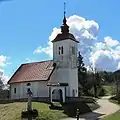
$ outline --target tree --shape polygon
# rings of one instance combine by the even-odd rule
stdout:
[[[98,89],[99,88],[101,87],[101,78],[98,72],[97,72],[93,75],[95,76],[94,81],[94,96],[97,97]]]
[[[102,83],[102,76],[101,78],[102,74],[102,70],[101,72],[98,68],[93,68],[91,65],[89,66],[91,71],[91,76],[88,76],[88,79],[93,79],[91,80],[90,80],[91,86],[89,85],[92,89],[93,87],[93,91],[94,97],[97,97],[98,92],[98,88],[100,88]]]
[[[0,92],[2,90],[4,85],[2,81],[2,77],[0,77]]]
[[[83,62],[83,58],[80,53],[79,51],[78,56],[78,78],[79,86],[80,84],[83,88],[84,89],[87,83],[86,78],[86,74],[87,76],[86,71],[87,71],[85,67]]]

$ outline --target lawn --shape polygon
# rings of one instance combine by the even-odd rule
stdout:
[[[101,86],[105,89],[106,93],[106,95],[114,95],[116,90],[114,86],[110,86],[105,85]]]
[[[104,118],[101,120],[120,120],[120,111],[117,111],[117,112]]]
[[[27,103],[25,102],[16,102],[14,103],[4,104],[0,104],[0,120],[20,120],[21,115],[21,111],[24,110],[25,110]],[[33,108],[37,109],[39,113],[39,116],[37,120],[57,120],[61,118],[67,117],[63,112],[63,110],[51,110],[49,109],[49,105],[44,103],[33,102]]]
[[[97,109],[99,107],[98,104],[89,103],[89,104],[78,102],[79,103],[74,102],[76,103],[71,103],[70,105],[70,103],[63,105],[64,110],[53,110],[48,107],[51,105],[47,104],[38,102],[32,102],[33,108],[33,109],[37,109],[38,110],[39,116],[36,120],[57,120],[68,117],[68,116],[71,117],[75,117],[76,115],[76,108],[80,108],[80,113],[82,114],[87,112],[91,112],[91,110]],[[0,104],[0,120],[20,120],[21,118],[21,112],[26,109],[27,105],[27,102],[13,102],[15,103],[4,104]],[[59,105],[58,103],[57,105]]]

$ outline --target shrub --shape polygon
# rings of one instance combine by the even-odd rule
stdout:
[[[99,96],[105,96],[107,92],[104,88],[101,88],[100,93],[99,91]]]
[[[38,111],[35,109],[31,110],[33,111],[22,111],[21,116],[23,118],[28,118],[29,114],[30,115],[34,118],[36,118],[38,115]]]
[[[63,104],[64,113],[68,115],[70,117],[75,117],[76,116],[76,112],[78,108],[80,110],[80,114],[85,114],[83,113],[91,112],[91,109],[90,108],[86,103],[82,102],[74,102],[74,101],[69,103]]]

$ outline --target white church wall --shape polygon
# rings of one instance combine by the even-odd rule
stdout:
[[[11,98],[14,99],[12,98],[17,99],[20,97],[20,85],[16,83],[17,84],[12,84],[10,88],[11,90],[10,89],[11,93]]]
[[[38,85],[39,85],[38,90],[38,96],[43,97],[49,97],[49,89],[47,85],[48,81],[44,82],[39,82]]]
[[[33,97],[48,97],[49,96],[48,91],[47,81],[42,81],[38,82],[32,82],[18,83],[11,84],[11,88],[10,86],[11,92],[11,99],[14,99],[27,98],[27,87],[28,89],[27,83],[30,83],[31,85],[29,87],[33,93]],[[15,91],[14,90],[16,89],[16,93],[14,93]]]
[[[69,97],[77,97],[78,95],[78,81],[77,64],[77,57],[78,47],[78,43],[74,41],[67,39],[68,40],[63,40],[55,42],[54,41],[53,48],[53,60],[56,64],[57,62],[57,67],[51,78],[51,81],[54,81],[62,83],[68,83],[69,85],[70,86],[66,87],[66,93],[67,91],[66,95]],[[59,47],[60,47],[63,46],[63,54],[60,54],[59,56]],[[72,48],[74,47],[74,52]]]
[[[66,40],[54,42],[53,47],[53,59],[54,61],[58,61],[62,58],[60,57],[63,56],[65,57],[61,57],[65,60],[69,60],[71,55],[72,50],[71,52],[72,49],[70,48],[75,47],[75,52],[74,56],[77,55],[77,42],[75,42],[71,40],[67,39],[69,40]],[[63,46],[63,54],[61,55],[59,55],[59,47],[60,47]]]
[[[68,83],[69,85],[69,69],[67,68],[58,68],[57,70],[56,68],[52,75],[49,81],[47,82],[56,83]],[[66,96],[69,96],[70,92],[69,91],[69,87],[66,87]]]
[[[62,83],[68,83],[69,77],[69,72],[68,68],[56,68],[54,72],[51,77],[49,82],[54,82],[59,83],[57,82]]]
[[[70,96],[73,97],[78,97],[78,71],[75,67],[75,69],[71,69],[70,72],[70,77],[69,81],[71,82],[69,82],[70,88]]]

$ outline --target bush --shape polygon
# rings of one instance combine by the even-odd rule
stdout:
[[[63,104],[64,113],[68,115],[67,116],[71,117],[75,117],[76,116],[76,112],[78,108],[80,110],[80,114],[85,114],[83,113],[91,112],[91,109],[90,108],[86,103],[82,102],[73,102],[75,101],[72,102]]]
[[[32,116],[30,117],[36,118],[38,115],[38,111],[35,109],[31,110],[33,111],[22,111],[21,116],[23,118],[28,118],[30,114]]]
[[[99,91],[99,96],[105,96],[107,92],[104,88],[101,88],[100,93]]]

